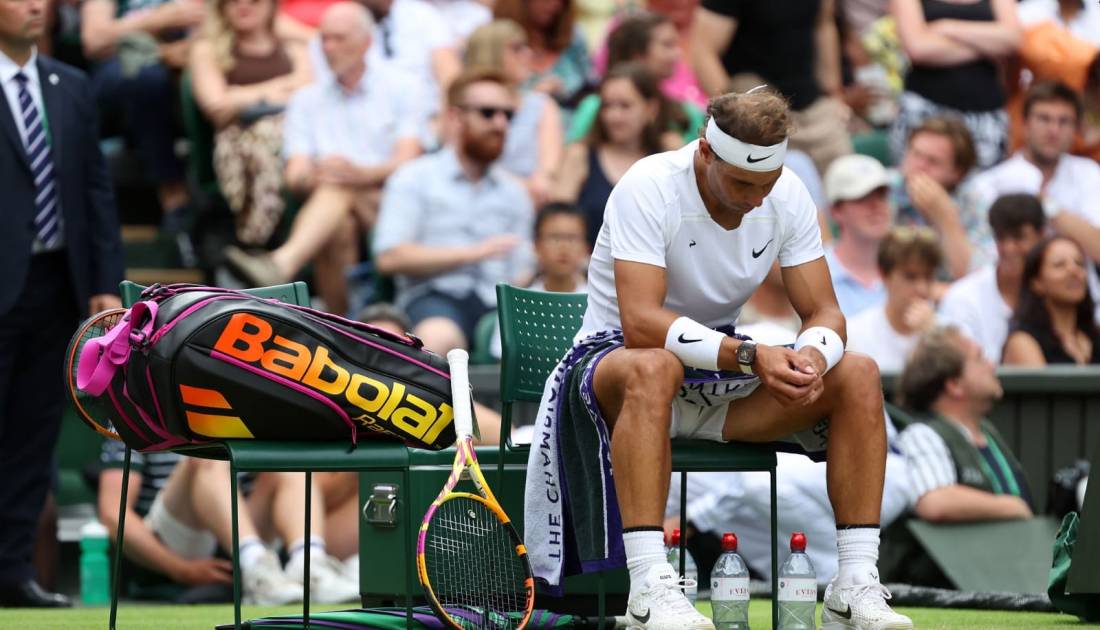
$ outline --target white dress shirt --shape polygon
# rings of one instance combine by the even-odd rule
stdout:
[[[24,146],[26,146],[28,131],[25,126],[19,101],[19,83],[15,77],[20,71],[28,78],[27,88],[44,123],[49,128],[45,116],[44,102],[42,98],[37,63],[37,53],[35,50],[25,65],[20,66],[0,51],[0,79],[8,105],[10,111],[15,122]]]

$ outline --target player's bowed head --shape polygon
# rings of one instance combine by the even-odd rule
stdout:
[[[737,227],[744,215],[762,204],[781,175],[789,136],[793,128],[789,104],[784,97],[769,87],[761,86],[743,93],[729,93],[711,100],[707,109],[707,121],[700,133],[699,149],[696,156],[696,169],[703,174],[700,192],[708,208],[719,213],[725,228]]]

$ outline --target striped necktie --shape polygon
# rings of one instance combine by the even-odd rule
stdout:
[[[55,184],[54,166],[50,146],[42,119],[28,89],[28,77],[20,71],[14,76],[19,86],[18,97],[22,118],[26,132],[25,148],[35,184],[35,211],[34,224],[38,240],[45,249],[53,249],[59,245],[61,238],[60,221],[61,217],[58,205],[58,194]]]

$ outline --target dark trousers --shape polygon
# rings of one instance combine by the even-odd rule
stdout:
[[[124,76],[119,59],[112,58],[97,66],[91,74],[101,110],[121,108],[125,114],[125,123],[149,178],[156,184],[182,182],[184,178],[184,164],[175,152],[176,113],[177,109],[176,80],[171,71],[159,63],[145,66],[134,76]]]
[[[34,255],[22,294],[10,311],[0,316],[0,585],[14,584],[33,577],[32,553],[37,522],[53,477],[54,457],[65,397],[63,367],[65,351],[80,319],[64,253]]]

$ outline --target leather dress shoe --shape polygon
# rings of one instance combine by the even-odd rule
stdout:
[[[9,585],[0,585],[0,607],[31,608],[64,608],[73,606],[69,598],[62,594],[49,592],[44,589],[33,579],[29,579],[23,582]]]

